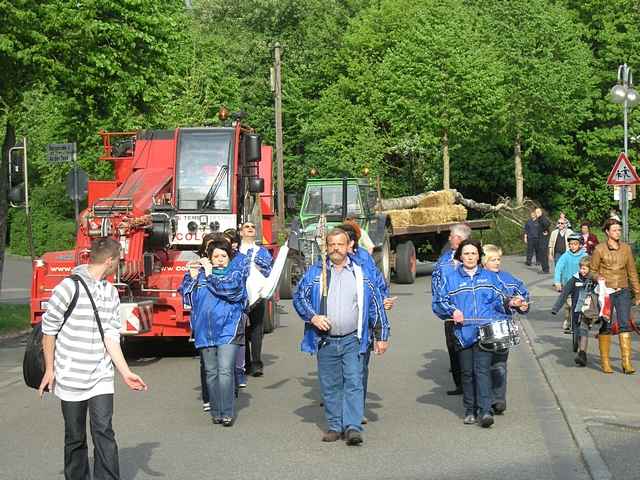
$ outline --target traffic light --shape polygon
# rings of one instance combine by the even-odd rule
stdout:
[[[9,177],[8,200],[14,205],[25,203],[24,153],[22,149],[15,148],[10,150],[9,167]]]

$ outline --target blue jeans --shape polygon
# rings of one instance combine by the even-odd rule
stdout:
[[[629,288],[623,288],[619,291],[611,294],[612,308],[610,320],[616,319],[618,323],[620,333],[629,332],[631,331],[630,322],[630,310],[632,305],[631,298],[631,293]],[[607,322],[602,322],[599,333],[602,334],[611,334],[611,329],[612,321]]]
[[[359,354],[360,342],[355,333],[341,338],[328,338],[321,340],[317,356],[319,380],[324,403],[325,415],[329,430],[341,433],[349,429],[362,431],[361,423],[364,411],[363,366],[363,355]]]
[[[471,347],[464,349],[459,352],[459,356],[462,372],[463,402],[465,411],[465,415],[476,414],[476,409],[479,416],[490,414],[492,401],[491,382],[490,371],[493,353],[482,350],[477,343]]]
[[[234,389],[235,387],[235,365],[236,353],[239,346],[235,344],[226,344],[218,346],[203,348],[201,352],[205,370],[207,387],[211,404],[211,414],[214,418],[219,417],[234,417],[235,413],[234,405],[235,401]]]
[[[491,369],[492,395],[492,403],[499,401],[506,402],[507,376],[507,363],[509,352],[508,348],[505,352],[492,353]]]

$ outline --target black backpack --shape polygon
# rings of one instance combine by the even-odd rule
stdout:
[[[39,389],[41,383],[45,372],[45,365],[43,348],[43,344],[42,322],[39,322],[32,330],[27,341],[23,362],[23,376],[26,385],[35,389]],[[86,284],[80,276],[74,274],[69,276],[74,282],[75,286],[75,291],[71,301],[66,311],[63,316],[63,321],[58,333],[61,331],[64,325],[76,306],[79,295],[79,282],[83,285],[91,301],[94,312],[102,339],[104,343],[104,335],[102,326],[98,315],[97,308]]]

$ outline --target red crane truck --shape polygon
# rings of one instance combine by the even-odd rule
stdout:
[[[90,180],[88,184],[88,208],[81,213],[75,248],[71,250],[46,253],[34,262],[31,299],[31,324],[40,322],[52,290],[76,265],[88,262],[88,247],[95,238],[108,236],[118,240],[122,247],[119,269],[113,281],[120,293],[121,304],[122,334],[126,336],[161,337],[190,337],[190,313],[177,290],[187,269],[187,263],[197,258],[194,253],[207,233],[235,228],[244,220],[252,220],[258,227],[258,237],[274,256],[277,252],[272,175],[272,147],[261,144],[261,139],[253,130],[242,124],[238,116],[228,127],[178,128],[171,130],[145,130],[133,132],[101,132],[104,150],[101,160],[114,162],[114,180]],[[264,328],[269,331],[277,325],[275,301],[269,300]]]

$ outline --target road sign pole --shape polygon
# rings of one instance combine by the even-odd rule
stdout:
[[[621,205],[623,229],[623,241],[629,243],[629,228],[628,224],[629,216],[628,186],[624,185],[621,189]],[[625,96],[623,107],[624,123],[624,152],[628,159],[628,102]]]
[[[31,258],[32,262],[35,258],[32,229],[32,222],[29,201],[28,176],[28,166],[27,145],[27,141],[26,137],[23,137],[23,151],[24,173],[25,195],[25,209],[27,224],[27,233],[29,248]]]
[[[74,181],[74,189],[76,193],[74,200],[75,213],[76,227],[76,233],[79,226],[79,185],[78,178],[77,155],[76,150],[74,147],[73,158],[73,163],[74,175],[73,173]]]

